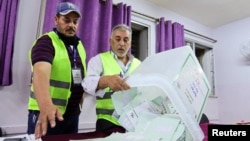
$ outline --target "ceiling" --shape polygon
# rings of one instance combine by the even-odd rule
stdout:
[[[163,7],[178,14],[193,20],[206,26],[213,28],[219,27],[232,22],[243,19],[247,17],[250,17],[250,0],[146,0]]]

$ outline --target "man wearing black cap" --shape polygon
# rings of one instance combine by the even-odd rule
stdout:
[[[66,134],[78,132],[78,127],[79,117],[81,110],[81,102],[84,91],[81,85],[81,81],[84,77],[86,73],[86,52],[80,39],[76,35],[77,30],[81,13],[76,5],[68,2],[63,2],[58,5],[56,15],[54,19],[55,27],[53,30],[43,35],[35,41],[29,53],[29,57],[31,65],[32,75],[31,93],[29,98],[28,107],[29,112],[28,119],[28,127],[27,134],[35,134],[36,139],[46,135]]]

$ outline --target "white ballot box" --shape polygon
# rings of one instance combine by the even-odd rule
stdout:
[[[170,141],[184,140],[189,141],[201,141],[204,137],[203,133],[199,125],[205,103],[208,96],[211,91],[210,85],[197,59],[190,46],[184,46],[178,48],[166,51],[147,57],[135,71],[129,76],[125,78],[127,83],[133,88],[129,90],[116,92],[112,96],[112,100],[114,104],[115,108],[114,116],[117,117],[118,121],[126,128],[128,132],[141,134],[145,133],[144,136],[147,136],[153,140]]]

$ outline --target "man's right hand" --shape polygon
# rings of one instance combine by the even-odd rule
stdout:
[[[47,131],[47,127],[49,123],[51,127],[52,128],[56,126],[56,119],[60,121],[64,120],[63,119],[63,117],[59,109],[54,105],[49,105],[51,106],[46,106],[46,108],[40,110],[40,113],[36,124],[35,131],[35,137],[36,139],[40,138],[45,135],[46,135]]]
[[[112,75],[108,76],[102,76],[99,81],[99,87],[101,83],[103,87],[101,88],[103,89],[107,87],[108,87],[113,91],[118,91],[130,89],[130,86],[118,75]]]

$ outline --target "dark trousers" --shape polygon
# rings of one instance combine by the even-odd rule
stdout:
[[[45,135],[56,135],[63,134],[78,133],[79,115],[75,115],[71,116],[63,116],[65,120],[61,121],[56,120],[56,126],[53,128],[50,127],[50,124],[48,124],[47,134]],[[39,111],[37,111],[29,110],[28,119],[28,125],[27,134],[34,134],[36,123],[39,115]]]
[[[124,128],[121,126],[116,125],[104,119],[98,119],[96,123],[96,131],[101,131],[107,134],[108,135],[115,132],[124,133],[126,132],[125,128]]]

